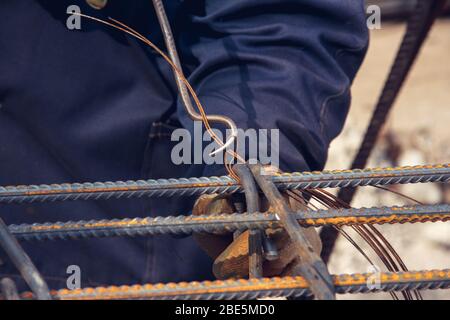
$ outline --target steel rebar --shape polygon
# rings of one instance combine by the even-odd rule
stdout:
[[[251,214],[260,211],[260,202],[258,190],[253,176],[247,164],[236,164],[233,168],[240,180],[245,195],[247,212]],[[260,229],[250,229],[248,238],[249,258],[249,278],[261,278],[263,274],[263,257],[262,253],[263,237],[265,237]]]
[[[306,280],[302,277],[277,277],[273,278],[252,279],[248,280],[243,279],[219,281],[189,282],[161,284],[151,284],[127,286],[116,286],[78,289],[72,290],[64,289],[52,292],[52,296],[56,299],[66,300],[101,299],[155,299],[159,300],[166,299],[205,299],[209,300],[216,299],[252,299],[272,297],[298,297],[311,295]],[[350,293],[387,292],[410,290],[441,289],[450,288],[450,269],[439,270],[390,273],[376,273],[337,275],[333,276],[333,282],[338,294]],[[28,299],[33,299],[32,293],[24,293],[21,298]]]
[[[48,287],[42,276],[26,253],[12,234],[2,219],[0,217],[0,248],[4,250],[14,266],[15,266],[27,284],[40,300],[47,300],[51,299]]]
[[[0,203],[13,203],[76,200],[95,200],[115,198],[179,196],[190,196],[217,193],[221,194],[226,193],[243,192],[240,184],[229,176],[211,177],[149,180],[106,182],[60,184],[44,185],[29,185],[0,187]],[[446,182],[450,180],[450,164],[389,168],[381,168],[358,170],[339,170],[318,172],[284,173],[271,176],[272,181],[280,190],[295,189],[326,188],[385,185],[413,183],[440,182]]]
[[[236,213],[232,214],[205,216],[181,216],[155,217],[113,220],[101,220],[58,222],[54,223],[10,225],[9,230],[18,240],[41,241],[47,240],[93,238],[99,237],[144,236],[152,236],[164,234],[181,235],[188,235],[194,233],[213,233],[220,234],[251,229],[258,229],[277,228],[282,226],[274,213],[262,213],[246,214]],[[412,223],[421,222],[450,221],[450,205],[443,205],[419,205],[399,207],[381,207],[353,209],[336,209],[312,211],[299,211],[295,213],[295,217],[302,226],[320,226],[328,224],[342,226],[362,223],[367,224]]]

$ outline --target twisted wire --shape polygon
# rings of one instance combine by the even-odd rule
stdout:
[[[32,241],[76,239],[104,237],[139,236],[152,236],[164,234],[181,235],[188,235],[192,233],[215,233],[220,234],[251,229],[264,229],[281,227],[276,214],[270,213],[259,213],[245,214],[235,213],[235,214],[188,216],[149,217],[145,218],[59,222],[54,223],[10,225],[8,230],[19,239]],[[384,224],[446,221],[450,220],[450,205],[424,205],[384,207],[321,210],[315,211],[302,211],[296,212],[296,218],[302,226],[343,225],[362,224]]]
[[[191,196],[216,193],[220,194],[227,193],[242,192],[240,184],[229,176],[213,177],[170,179],[106,182],[39,185],[28,185],[0,187],[0,203],[21,203],[75,200],[103,200],[113,198],[123,198]],[[295,189],[329,188],[384,185],[414,183],[439,182],[446,182],[450,180],[450,164],[390,168],[384,168],[324,171],[320,172],[284,173],[273,175],[272,180],[280,190]]]
[[[85,299],[198,299],[212,300],[221,299],[252,299],[272,297],[298,297],[311,295],[306,280],[300,276],[294,277],[282,277],[251,279],[236,279],[221,281],[215,281],[148,284],[140,285],[87,288],[71,290],[65,289],[51,292],[53,298],[62,300]],[[450,269],[442,270],[419,271],[354,274],[334,275],[333,281],[337,294],[351,293],[385,292],[411,290],[440,289],[450,289]],[[25,293],[20,296],[25,299],[33,299],[32,293]]]

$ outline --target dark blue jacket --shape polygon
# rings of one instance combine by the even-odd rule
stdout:
[[[165,62],[151,50],[123,33],[84,19],[78,32],[66,29],[67,6],[78,3],[82,12],[104,18],[110,16],[130,25],[164,48],[160,30],[150,0],[110,0],[105,9],[98,11],[77,0],[0,0],[0,185],[39,184],[198,176],[224,173],[216,166],[175,166],[170,160],[170,131],[178,126],[191,128],[191,122],[179,101],[171,70]],[[350,86],[364,56],[368,43],[363,0],[165,0],[185,71],[209,114],[225,114],[235,120],[240,128],[280,128],[281,169],[286,170],[321,169],[325,163],[329,142],[341,131],[350,103]],[[210,277],[211,262],[190,237],[178,239],[167,236],[152,238],[132,238],[24,243],[25,248],[52,287],[65,287],[66,269],[68,265],[80,265],[83,285],[113,284],[206,279]],[[192,199],[131,199],[88,202],[66,202],[0,206],[0,214],[8,224],[21,223],[187,214],[191,210]],[[0,274],[17,273],[4,256]]]

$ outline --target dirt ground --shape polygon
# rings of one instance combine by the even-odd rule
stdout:
[[[370,159],[369,167],[422,164],[427,163],[450,163],[450,149],[447,142],[450,137],[450,64],[447,59],[450,48],[450,19],[437,21],[426,43],[391,114],[377,148]],[[331,145],[327,169],[348,168],[366,127],[373,108],[405,29],[405,24],[388,24],[384,23],[381,30],[372,31],[370,48],[363,66],[354,82],[352,107],[344,131]],[[410,270],[450,268],[450,223],[428,223],[424,224],[390,225],[379,228],[396,249]],[[337,273],[368,272],[369,264],[362,257],[346,240],[340,238],[330,262],[330,272]],[[433,184],[400,186],[397,190],[425,203],[450,203],[450,190],[448,186]],[[352,206],[359,207],[363,206],[400,205],[408,203],[405,199],[382,190],[368,187],[360,189]],[[423,291],[424,299],[450,299],[450,290]],[[377,299],[390,298],[388,294],[373,294],[364,298]],[[363,298],[359,295],[343,295],[341,299]],[[369,251],[355,234],[354,239]]]

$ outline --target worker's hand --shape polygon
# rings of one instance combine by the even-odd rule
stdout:
[[[233,235],[228,235],[194,234],[194,237],[202,249],[214,260],[213,271],[214,275],[219,279],[236,278],[247,278],[249,265],[248,256],[248,240],[249,232],[245,231],[233,240]],[[263,276],[292,275],[291,270],[295,267],[298,262],[298,255],[288,235],[281,229],[270,229],[266,231],[267,237],[273,241],[278,250],[279,258],[273,261],[264,260],[263,265]],[[193,215],[205,215],[226,214],[237,212],[229,198],[223,196],[211,195],[201,195],[195,204],[193,211]],[[321,244],[319,236],[314,228],[306,228],[305,232],[315,251],[320,254],[321,248]],[[286,197],[286,199],[294,210],[299,209],[299,204]],[[266,211],[271,208],[263,204],[262,211]]]

